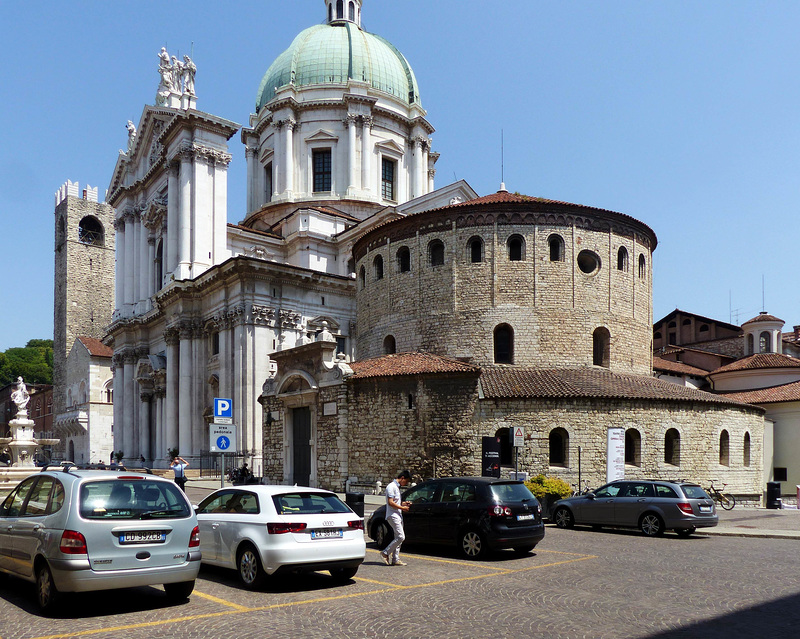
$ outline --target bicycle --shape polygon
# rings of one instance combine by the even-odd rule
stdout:
[[[571,496],[581,496],[593,491],[589,486],[588,480],[583,480],[583,489],[580,488],[580,485],[573,489]]]
[[[735,496],[722,492],[728,484],[723,482],[722,489],[718,489],[714,486],[713,479],[710,486],[707,491],[711,498],[721,506],[725,510],[732,510],[736,504]]]

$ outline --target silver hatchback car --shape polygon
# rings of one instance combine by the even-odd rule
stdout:
[[[63,467],[48,467],[21,482],[0,505],[0,576],[11,575],[36,583],[37,604],[43,612],[52,609],[60,592],[79,592],[162,584],[168,597],[178,600],[186,599],[192,591],[201,563],[199,530],[194,512],[184,494],[174,482],[149,474],[124,471],[78,470],[66,463]]]
[[[713,501],[699,485],[693,483],[652,480],[618,480],[605,485],[590,493],[557,501],[553,507],[553,520],[559,528],[569,528],[577,524],[588,524],[597,527],[603,526],[640,528],[645,535],[654,536],[662,534],[666,529],[671,529],[681,536],[690,536],[697,528],[717,526],[718,518]]]

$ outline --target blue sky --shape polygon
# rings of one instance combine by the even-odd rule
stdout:
[[[677,308],[739,324],[762,311],[762,277],[766,310],[786,321],[786,331],[800,322],[800,300],[792,283],[800,264],[794,227],[798,207],[800,128],[800,3],[779,1],[629,2],[503,0],[366,0],[364,28],[387,38],[408,58],[415,71],[438,153],[436,186],[464,178],[482,195],[497,191],[501,178],[501,129],[505,140],[505,184],[512,191],[609,209],[630,215],[653,227],[660,241],[654,256],[654,319]],[[156,55],[162,45],[181,56],[194,46],[198,108],[244,125],[249,121],[261,76],[299,31],[324,19],[324,0],[268,0],[233,2],[78,1],[0,2],[6,44],[0,72],[0,215],[7,233],[0,259],[5,312],[0,314],[0,350],[52,335],[54,192],[68,179],[107,188],[119,149],[127,145],[126,120],[138,121],[145,104],[153,104],[158,80]],[[235,135],[229,179],[229,222],[243,219],[245,162],[243,148]]]

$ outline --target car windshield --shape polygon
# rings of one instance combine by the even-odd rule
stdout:
[[[351,512],[347,505],[334,494],[322,493],[315,493],[298,492],[276,495],[272,497],[276,510],[279,515],[345,513]]]
[[[687,498],[692,499],[710,499],[706,493],[703,488],[697,485],[682,485],[681,487]]]
[[[490,486],[491,493],[495,497],[495,501],[502,503],[510,502],[529,501],[535,500],[535,498],[528,488],[523,483],[495,483]]]
[[[127,520],[177,518],[189,517],[191,513],[189,506],[179,487],[171,482],[134,478],[130,479],[117,478],[113,479],[87,482],[82,485],[80,491],[80,514],[83,519],[102,519]]]

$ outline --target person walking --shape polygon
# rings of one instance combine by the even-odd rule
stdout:
[[[411,502],[401,501],[401,489],[410,484],[411,478],[410,470],[403,470],[397,476],[386,488],[386,520],[394,533],[394,538],[384,551],[380,553],[386,565],[404,566],[408,564],[400,560],[400,548],[405,539],[403,524],[402,513],[409,510]]]
[[[187,481],[185,470],[189,465],[189,463],[181,457],[176,455],[173,459],[170,465],[175,475],[174,480],[185,493],[185,485]]]

